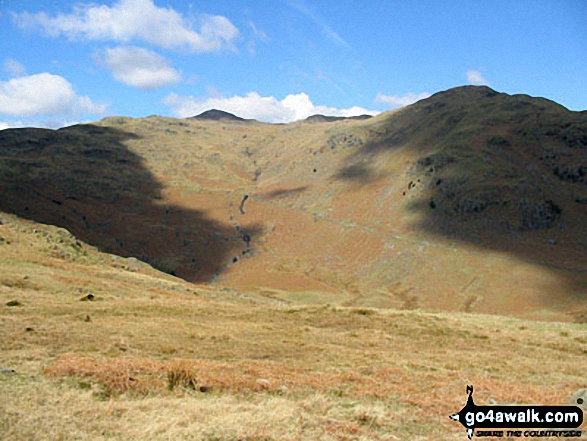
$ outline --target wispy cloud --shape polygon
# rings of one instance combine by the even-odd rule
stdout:
[[[323,82],[329,86],[330,87],[336,90],[342,95],[347,96],[347,94],[345,90],[330,76],[320,69],[316,69],[315,76],[316,80]]]
[[[304,15],[320,28],[323,35],[328,39],[335,44],[351,50],[350,44],[339,35],[324,19],[316,14],[304,3],[298,0],[287,0],[287,3],[293,8]]]
[[[481,71],[477,70],[469,70],[466,74],[469,84],[476,85],[483,85],[488,86],[489,82],[485,79]]]
[[[2,66],[2,70],[12,78],[18,77],[22,76],[26,74],[26,69],[24,65],[18,61],[10,58],[4,61]]]
[[[382,93],[378,93],[375,98],[375,103],[384,104],[390,109],[404,107],[431,96],[428,92],[416,93],[410,92],[402,96],[394,95],[387,95]]]
[[[266,33],[265,31],[258,29],[254,22],[253,21],[249,21],[249,26],[253,32],[253,36],[257,39],[265,42],[269,41],[269,37]]]
[[[258,28],[253,21],[249,21],[249,27],[251,32],[251,36],[248,40],[246,45],[247,49],[251,55],[256,55],[256,47],[258,41],[265,43],[269,42],[270,39],[266,32]]]
[[[332,116],[342,116],[346,117],[366,114],[375,115],[379,112],[358,107],[344,108],[336,108],[319,105],[315,105],[306,93],[290,94],[280,101],[272,96],[263,97],[254,91],[244,96],[225,97],[219,96],[204,97],[180,96],[174,93],[170,94],[163,100],[164,104],[171,107],[175,115],[179,117],[191,117],[211,109],[217,109],[233,113],[240,117],[256,119],[260,121],[275,123],[285,123],[303,119],[315,114],[320,114]]]
[[[231,43],[239,34],[238,30],[225,16],[201,14],[194,20],[184,17],[174,9],[155,6],[153,0],[119,0],[111,6],[94,4],[78,4],[70,14],[59,14],[53,17],[44,12],[14,14],[13,18],[21,28],[40,29],[48,36],[57,37],[62,35],[72,40],[93,40],[127,42],[135,40],[145,42],[162,48],[184,50],[192,53],[213,51],[232,47]]]

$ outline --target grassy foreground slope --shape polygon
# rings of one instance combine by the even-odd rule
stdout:
[[[0,367],[0,432],[4,440],[40,439],[47,440],[153,439],[248,440],[465,439],[463,428],[447,418],[465,404],[465,384],[474,384],[477,404],[504,403],[567,404],[575,391],[585,387],[585,360],[587,356],[586,324],[537,322],[491,315],[390,310],[334,306],[293,306],[274,301],[262,295],[246,294],[227,288],[191,284],[155,270],[141,262],[102,253],[63,230],[4,214],[0,215]]]

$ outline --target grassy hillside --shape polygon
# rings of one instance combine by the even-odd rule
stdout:
[[[483,87],[469,86],[442,92],[401,110],[366,119],[327,120],[313,119],[282,126],[230,119],[108,118],[98,123],[57,130],[21,129],[0,131],[0,209],[28,219],[66,228],[79,238],[104,251],[138,259],[191,282],[210,283],[288,303],[459,311],[518,315],[529,318],[582,321],[586,315],[587,269],[587,186],[587,114],[570,111],[548,100],[520,95],[511,96]]]
[[[0,321],[4,336],[0,345],[0,431],[4,440],[115,439],[299,440],[410,439],[464,439],[463,427],[447,418],[465,403],[465,385],[474,384],[477,404],[502,403],[567,404],[574,393],[585,387],[584,362],[587,352],[585,324],[537,322],[497,316],[461,313],[438,313],[331,306],[295,306],[225,288],[191,284],[155,270],[136,260],[102,253],[63,230],[3,214],[0,219]]]
[[[442,92],[403,109],[367,119],[312,119],[282,126],[222,118],[182,120],[158,117],[135,119],[118,117],[59,130],[19,129],[0,131],[0,209],[34,221],[60,226],[101,250],[126,257],[135,257],[165,272],[195,283],[211,283],[289,304],[332,304],[348,307],[371,307],[508,314],[535,319],[584,321],[586,316],[587,268],[587,116],[544,99],[498,93],[486,87],[467,87]]]
[[[0,432],[2,439],[85,440],[195,439],[200,440],[464,440],[463,427],[447,418],[465,404],[465,385],[474,384],[476,404],[575,404],[585,393],[585,360],[587,356],[587,187],[587,116],[542,99],[501,94],[484,87],[465,87],[442,92],[406,108],[367,119],[314,118],[287,125],[261,124],[213,112],[203,119],[115,118],[58,130],[18,129],[0,131],[0,324]]]

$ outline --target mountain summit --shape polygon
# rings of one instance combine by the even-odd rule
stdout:
[[[226,121],[248,121],[245,119],[237,116],[231,113],[220,110],[215,109],[211,109],[204,112],[191,118],[203,120]]]

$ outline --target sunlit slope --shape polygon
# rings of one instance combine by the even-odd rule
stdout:
[[[474,384],[477,404],[577,404],[572,397],[584,396],[584,361],[587,349],[584,324],[543,322],[480,314],[388,310],[319,305],[309,306],[281,305],[266,296],[256,296],[218,286],[192,284],[160,272],[139,261],[102,253],[60,228],[43,225],[1,213],[0,218],[0,323],[4,335],[0,345],[0,432],[3,440],[40,439],[120,440],[133,439],[278,439],[282,440],[399,439],[464,439],[463,427],[447,418],[465,403],[465,385]]]
[[[99,123],[54,131],[10,130],[0,131],[2,209],[36,220],[66,227],[77,236],[111,253],[137,257],[163,270],[192,281],[210,282],[285,302],[472,311],[560,319],[584,318],[587,286],[587,117],[544,99],[500,94],[486,87],[463,87],[440,93],[403,109],[366,120],[304,121],[283,126],[228,119],[109,118]]]

